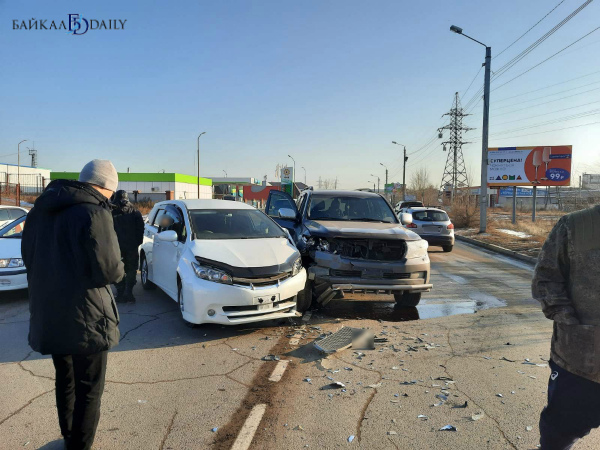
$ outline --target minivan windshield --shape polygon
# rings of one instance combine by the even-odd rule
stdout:
[[[369,222],[398,223],[398,220],[388,203],[381,197],[377,196],[367,197],[347,196],[331,194],[313,194],[308,214],[308,218],[314,220],[364,221]]]
[[[24,216],[10,223],[1,229],[0,230],[0,238],[21,238],[25,223],[26,216]]]
[[[287,238],[286,233],[273,221],[263,213],[257,210],[241,209],[205,209],[201,210],[189,210],[190,220],[195,239],[249,239],[272,238]]]

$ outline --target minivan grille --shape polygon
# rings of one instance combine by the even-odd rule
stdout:
[[[406,244],[404,240],[363,239],[352,239],[338,238],[330,241],[332,251],[344,257],[368,260],[385,261],[395,261],[402,260],[405,256],[407,249]]]

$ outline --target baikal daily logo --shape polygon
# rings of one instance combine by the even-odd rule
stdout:
[[[13,20],[13,30],[64,30],[73,35],[83,35],[92,30],[124,30],[127,20],[115,19],[104,20],[92,19],[88,19],[79,14],[69,14],[67,22],[66,20],[59,21],[33,18],[27,21],[23,20]]]

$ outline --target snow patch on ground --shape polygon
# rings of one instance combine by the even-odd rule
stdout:
[[[533,236],[524,232],[521,232],[508,229],[497,229],[497,231],[510,235],[517,237],[522,238],[522,239],[531,237]]]

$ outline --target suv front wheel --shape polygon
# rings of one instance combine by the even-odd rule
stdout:
[[[418,305],[421,299],[421,292],[412,293],[414,292],[401,292],[399,293],[394,293],[396,303],[400,306],[413,307]]]
[[[303,313],[307,311],[311,306],[313,301],[313,297],[312,286],[313,285],[312,281],[307,279],[304,289],[297,293],[297,312]]]

